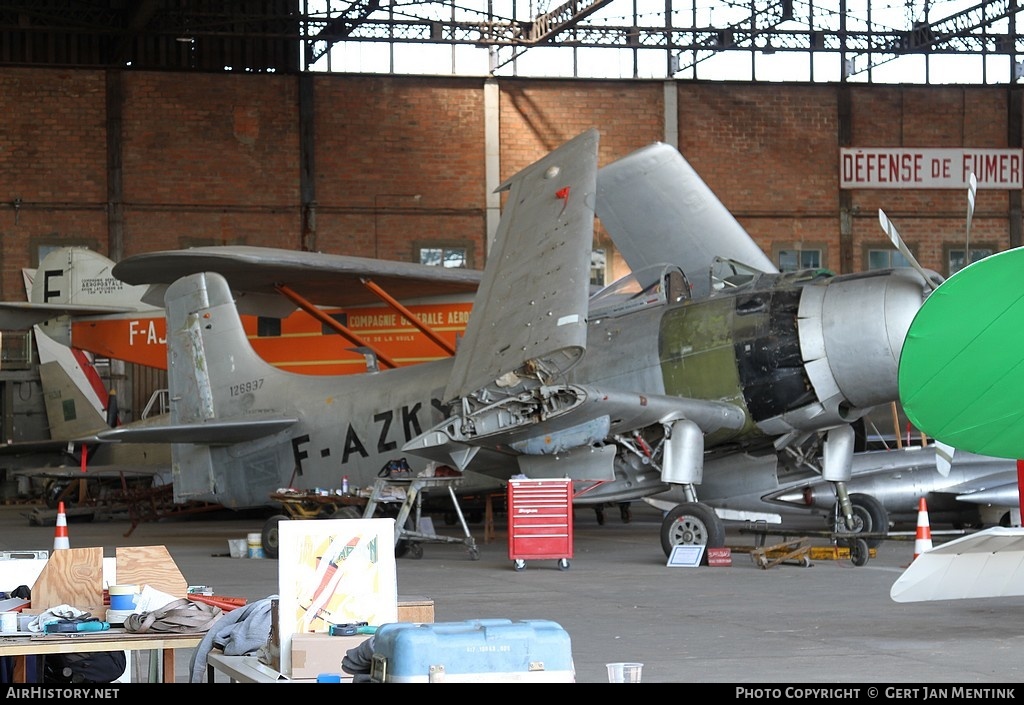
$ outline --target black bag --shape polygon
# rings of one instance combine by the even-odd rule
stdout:
[[[105,652],[74,653],[68,654],[51,654],[46,656],[43,671],[43,682],[64,684],[73,683],[110,683],[116,681],[125,672],[127,663],[125,651]]]
[[[378,473],[378,477],[383,478],[408,478],[412,476],[412,470],[405,457],[400,458],[387,461]]]

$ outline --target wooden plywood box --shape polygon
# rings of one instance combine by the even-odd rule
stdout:
[[[399,596],[398,601],[398,622],[434,623],[434,604],[432,599],[420,597],[407,597]]]

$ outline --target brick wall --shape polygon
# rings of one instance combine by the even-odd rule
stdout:
[[[34,265],[39,245],[83,244],[108,254],[111,243],[107,211],[108,143],[121,146],[124,254],[205,244],[245,244],[300,249],[303,242],[299,76],[122,71],[120,139],[111,137],[118,124],[106,111],[108,75],[98,70],[14,69],[0,71],[0,292],[6,300],[23,297],[20,268]],[[870,86],[678,82],[679,148],[717,195],[768,252],[805,243],[826,249],[826,265],[839,270],[840,198],[838,162],[842,91],[849,91],[852,146],[1007,147],[1010,115],[1021,110],[1005,86]],[[484,89],[482,79],[315,74],[310,119],[315,207],[315,250],[409,261],[423,240],[469,246],[474,266],[483,267],[486,217]],[[499,78],[500,176],[504,179],[586,128],[600,128],[600,163],[604,164],[663,136],[664,84],[659,81],[593,81]],[[850,191],[854,269],[868,246],[886,247],[876,210],[885,208],[925,265],[942,271],[945,246],[962,242],[967,198],[959,191]],[[1011,205],[1006,191],[980,191],[971,241],[1009,248]]]

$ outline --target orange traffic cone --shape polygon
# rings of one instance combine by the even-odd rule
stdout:
[[[914,560],[923,552],[929,550],[933,547],[928,512],[925,499],[923,496],[919,501],[918,517],[915,542],[915,547]]]
[[[66,549],[70,548],[64,502],[59,502],[53,546],[54,550],[61,549]]]

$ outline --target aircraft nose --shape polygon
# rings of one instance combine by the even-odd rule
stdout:
[[[909,328],[930,289],[923,276],[912,268],[897,268],[835,277],[824,287],[808,287],[801,299],[799,314],[800,343],[809,377],[818,398],[826,408],[845,416],[857,408],[861,410],[898,399],[898,369],[900,353]]]

